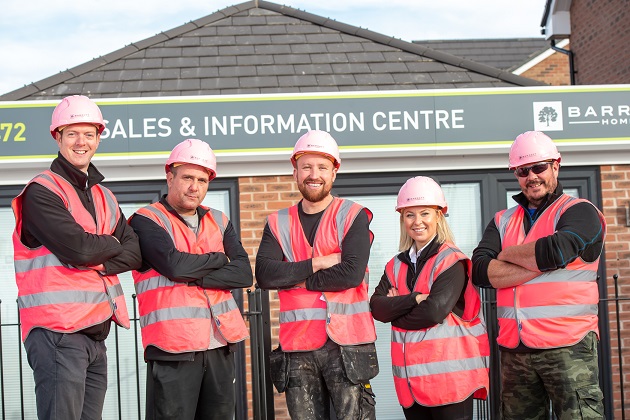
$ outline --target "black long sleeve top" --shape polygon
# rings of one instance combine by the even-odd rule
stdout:
[[[228,290],[249,287],[253,284],[253,277],[248,255],[241,243],[232,223],[228,222],[223,237],[223,244],[224,252],[213,252],[202,254],[190,253],[178,250],[170,236],[165,230],[152,220],[139,214],[135,214],[129,222],[138,235],[142,252],[142,271],[152,268],[162,275],[175,282],[183,282],[209,289],[217,289]],[[149,346],[145,352],[145,359],[150,360],[191,360],[194,356],[193,352],[175,354],[165,352],[153,346]],[[159,200],[162,205],[184,223],[186,223],[169,204],[164,196]],[[207,211],[199,206],[196,213],[200,219],[206,215]]]
[[[467,275],[465,266],[463,262],[458,262],[439,275],[435,280],[427,299],[418,304],[416,300],[417,292],[412,291],[420,273],[425,267],[427,260],[437,254],[440,245],[435,238],[430,244],[422,250],[415,265],[411,261],[408,250],[399,254],[395,257],[408,267],[407,274],[407,286],[412,293],[388,298],[387,294],[392,286],[386,274],[383,275],[370,300],[373,317],[377,320],[386,323],[390,322],[394,326],[408,330],[417,330],[432,327],[442,322],[451,311],[458,316],[463,315],[465,305],[464,293],[467,282]]]
[[[129,226],[121,210],[113,235],[101,235],[88,233],[74,219],[59,196],[43,186],[36,183],[30,183],[23,193],[22,217],[23,221],[22,242],[29,247],[37,247],[42,245],[52,252],[63,263],[76,266],[95,266],[103,263],[104,268],[103,273],[107,275],[114,275],[140,267],[141,260],[140,249],[137,236]],[[91,190],[93,186],[102,182],[104,178],[94,165],[89,165],[87,174],[74,167],[59,153],[50,166],[50,170],[66,179],[75,189],[83,205],[96,220],[95,210]],[[110,321],[80,331],[96,340],[104,340],[110,331]]]
[[[366,211],[362,210],[357,216],[342,241],[341,262],[329,268],[313,273],[312,259],[295,262],[284,261],[284,256],[280,245],[272,233],[268,225],[265,226],[256,258],[255,270],[257,282],[262,289],[287,289],[305,281],[307,290],[316,291],[341,291],[356,287],[363,281],[369,257],[371,243],[369,227],[369,221]],[[301,224],[310,245],[313,245],[319,223],[324,212],[313,214],[304,213],[300,202],[297,207]]]

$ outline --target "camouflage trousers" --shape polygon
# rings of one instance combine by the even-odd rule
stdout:
[[[549,418],[549,402],[551,402],[555,416],[559,420],[590,419],[604,419],[603,394],[599,386],[599,374],[597,352],[597,337],[592,331],[581,341],[573,346],[530,353],[513,353],[505,351],[501,353],[502,411],[502,418],[506,420],[543,420]]]

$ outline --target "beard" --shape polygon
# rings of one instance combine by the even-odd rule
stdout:
[[[322,180],[318,180],[318,182],[323,182],[322,186],[320,190],[316,191],[311,190],[306,184],[315,181],[311,179],[307,179],[301,183],[297,184],[298,188],[304,199],[308,201],[313,203],[317,203],[323,201],[329,195],[333,185],[327,183]]]

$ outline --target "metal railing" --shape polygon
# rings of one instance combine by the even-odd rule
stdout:
[[[119,332],[117,327],[108,341],[109,354],[114,356],[114,363],[110,362],[110,376],[114,376],[115,380],[110,380],[106,401],[108,412],[103,414],[103,419],[118,419],[143,418],[144,386],[144,362],[140,363],[143,357],[143,350],[140,344],[136,299],[133,295],[132,334],[125,337],[126,332]],[[247,290],[248,310],[242,314],[249,320],[250,334],[250,365],[246,367],[251,383],[252,399],[241,410],[237,407],[236,420],[251,417],[255,420],[270,420],[274,418],[274,408],[273,391],[269,377],[268,360],[271,343],[271,332],[269,316],[269,293],[256,287],[254,290]],[[20,335],[19,314],[16,322],[3,323],[2,299],[0,302],[0,412],[2,420],[27,419],[35,418],[34,391],[31,371],[25,361]],[[630,301],[630,297],[621,297],[618,275],[613,275],[614,297],[600,299],[600,308],[607,310],[616,323],[616,372],[610,374],[614,387],[603,387],[606,407],[614,407],[612,413],[607,412],[607,419],[619,418],[625,420],[626,405],[625,401],[623,352],[622,343],[624,339],[630,339],[630,333],[622,329],[621,302]],[[498,368],[498,352],[495,341],[492,337],[496,337],[496,301],[493,294],[485,292],[483,298],[484,310],[491,340],[491,388],[488,400],[475,400],[476,419],[498,419],[500,376]],[[247,394],[246,383],[237,384],[237,393]],[[610,354],[612,340],[599,343],[606,348],[606,354]],[[132,356],[133,368],[123,368],[123,364]],[[600,364],[600,371],[613,372],[612,365],[603,370]],[[10,385],[7,376],[8,368],[12,372]],[[133,337],[133,346],[129,346],[129,337]],[[123,384],[130,391],[123,393]],[[236,357],[237,362],[246,359]],[[11,385],[17,381],[17,387]]]

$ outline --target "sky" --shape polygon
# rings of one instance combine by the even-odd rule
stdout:
[[[0,95],[15,90],[162,32],[179,26],[241,2],[240,0],[107,0],[27,0],[3,2],[0,17]],[[540,26],[546,0],[296,0],[275,0],[274,2],[407,41],[422,40],[522,38],[541,37]]]

